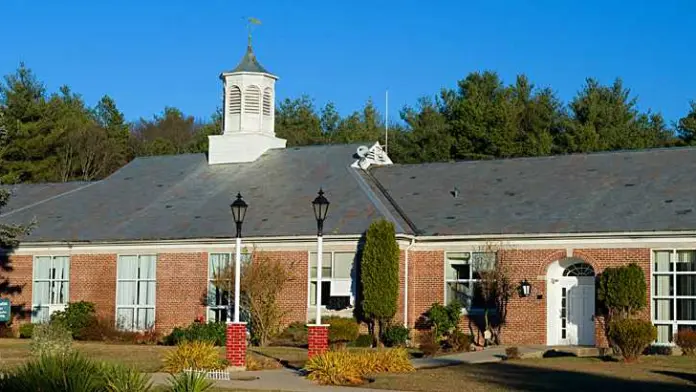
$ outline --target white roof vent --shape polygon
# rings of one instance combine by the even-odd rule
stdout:
[[[392,165],[393,163],[381,146],[377,141],[372,147],[362,146],[358,147],[356,154],[359,158],[350,166],[354,168],[360,168],[364,170],[368,169],[372,165]]]

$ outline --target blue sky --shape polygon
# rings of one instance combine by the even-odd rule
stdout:
[[[262,65],[281,77],[276,89],[279,98],[308,94],[320,105],[333,100],[343,114],[360,108],[369,96],[383,110],[385,89],[390,89],[390,119],[395,120],[402,105],[415,103],[419,96],[436,94],[442,87],[455,87],[456,81],[477,70],[494,70],[508,83],[519,73],[526,73],[537,86],[553,88],[564,101],[571,98],[589,75],[609,84],[618,75],[639,99],[640,108],[661,112],[671,122],[687,113],[689,100],[696,99],[696,28],[693,24],[696,1],[502,1],[322,0],[278,0],[274,1],[198,0],[96,1],[0,0],[0,74],[11,73],[23,60],[52,91],[66,83],[93,105],[104,94],[110,94],[130,120],[160,112],[166,106],[174,106],[198,117],[208,117],[220,104],[221,88],[218,73],[234,67],[243,54],[246,43],[244,16],[255,16],[264,23],[254,31],[254,47]]]

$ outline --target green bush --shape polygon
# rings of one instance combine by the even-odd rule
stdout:
[[[27,363],[21,367],[0,378],[0,390],[11,392],[29,391],[54,392],[150,392],[152,388],[149,376],[132,369],[119,365],[98,364],[75,353],[56,356],[44,355]]]
[[[474,340],[472,335],[464,333],[460,330],[455,328],[448,338],[448,342],[453,351],[459,352],[464,351],[469,351],[472,344]]]
[[[30,350],[34,356],[66,356],[72,352],[72,335],[65,325],[61,323],[38,324],[33,328],[32,341],[30,345]]]
[[[0,391],[30,391],[53,392],[92,392],[104,390],[104,384],[99,367],[92,362],[75,353],[67,355],[43,355],[38,358],[27,363],[0,381]]]
[[[353,343],[352,346],[355,347],[361,347],[365,348],[370,347],[372,346],[373,340],[372,336],[368,334],[359,334],[357,338]]]
[[[299,347],[303,346],[307,344],[307,337],[308,333],[306,323],[297,321],[299,322],[294,322],[289,325],[277,336],[273,340],[272,345],[293,346]]]
[[[389,325],[382,334],[382,340],[387,347],[405,346],[409,336],[409,329],[402,325]]]
[[[675,335],[674,340],[675,344],[680,347],[684,355],[692,356],[696,355],[696,331],[689,329],[684,329],[686,330],[681,330]]]
[[[625,318],[632,315],[646,307],[647,287],[644,271],[637,264],[633,263],[626,266],[606,268],[598,277],[597,288],[597,298],[600,305],[600,309],[611,318],[615,316],[619,318]]]
[[[329,324],[329,342],[334,343],[343,344],[355,341],[359,334],[359,325],[353,318],[329,317],[323,320],[324,324]]]
[[[620,319],[612,322],[609,328],[609,336],[611,340],[619,349],[626,362],[634,361],[657,337],[657,329],[648,321],[633,319]]]
[[[446,306],[439,303],[435,303],[426,311],[425,316],[427,317],[428,323],[432,328],[437,340],[442,340],[444,336],[448,334],[457,327],[461,316],[462,305],[458,300],[454,300]]]
[[[121,365],[107,364],[102,364],[100,370],[103,378],[104,388],[104,392],[147,392],[152,390],[152,383],[149,375],[140,372],[135,369]]]
[[[164,338],[164,344],[169,345],[177,345],[185,341],[205,341],[210,342],[217,346],[224,346],[226,341],[226,327],[225,323],[208,322],[210,323],[194,323],[185,328],[175,328],[169,335]]]
[[[170,376],[169,381],[171,392],[205,392],[213,388],[213,382],[207,380],[205,374],[194,372],[184,372],[179,374]]]
[[[24,323],[20,325],[19,330],[19,337],[23,339],[31,339],[35,325],[36,324],[28,323]]]
[[[96,311],[94,303],[83,301],[78,301],[80,302],[69,303],[66,307],[65,311],[54,312],[51,316],[51,323],[62,323],[69,329],[72,334],[74,339],[79,340],[85,340],[83,334],[83,330],[95,322],[96,318]]]

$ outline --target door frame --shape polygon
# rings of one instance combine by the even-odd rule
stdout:
[[[580,263],[588,264],[584,261],[576,258],[569,258],[556,261],[547,268],[546,285],[546,344],[550,346],[569,345],[571,340],[567,334],[565,340],[561,338],[561,320],[559,316],[561,311],[562,289],[564,287],[568,288],[580,286],[592,286],[594,289],[594,277],[584,276],[564,276],[564,271],[572,265]],[[579,343],[582,337],[581,328],[590,328],[592,331],[590,345],[595,345],[594,331],[595,329],[594,319],[593,317],[583,321],[585,323],[582,327],[578,325],[574,330],[577,335],[575,341]],[[570,294],[566,298],[566,317],[569,317],[570,303]],[[591,310],[594,314],[594,303]],[[566,328],[570,324],[566,320]]]

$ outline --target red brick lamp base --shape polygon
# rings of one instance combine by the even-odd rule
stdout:
[[[311,358],[317,355],[319,355],[327,351],[329,347],[329,325],[324,325],[308,324],[308,358],[312,359]]]
[[[226,358],[229,364],[229,368],[232,370],[246,370],[247,333],[246,323],[242,322],[237,323],[231,323],[227,324],[226,337]]]

